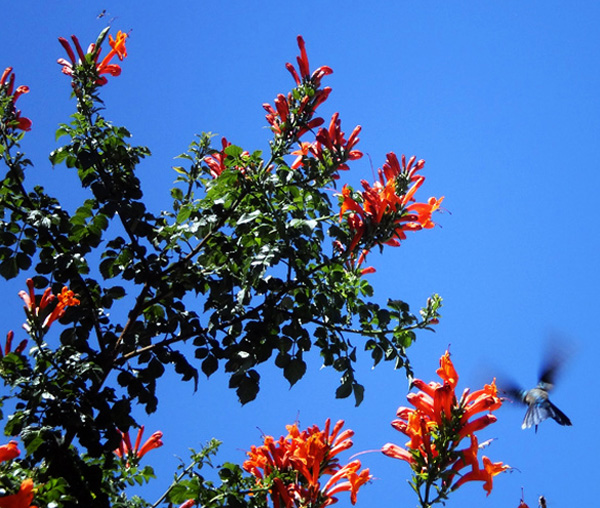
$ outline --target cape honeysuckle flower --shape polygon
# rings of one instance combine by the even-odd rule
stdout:
[[[394,428],[410,438],[403,448],[392,443],[385,444],[381,451],[388,456],[406,461],[411,467],[414,473],[416,487],[427,485],[426,493],[434,483],[439,494],[431,503],[445,499],[446,494],[469,481],[484,481],[484,489],[490,494],[492,487],[492,477],[510,468],[500,462],[492,463],[487,457],[483,457],[483,467],[479,465],[478,452],[481,447],[475,433],[496,421],[496,417],[490,413],[499,408],[503,402],[498,395],[495,380],[481,389],[471,393],[469,389],[464,390],[460,398],[456,397],[455,391],[459,378],[448,351],[440,358],[440,367],[436,372],[443,381],[426,383],[419,379],[414,379],[412,385],[420,391],[407,394],[407,399],[414,408],[400,407],[397,412],[398,419],[391,422]],[[471,444],[466,448],[458,450],[461,441],[468,436]],[[470,418],[483,412],[489,412],[473,420]],[[466,468],[471,468],[467,473],[462,472]],[[461,476],[454,482],[456,475]]]
[[[107,83],[107,79],[101,74],[109,74],[113,76],[119,76],[121,72],[121,67],[117,64],[111,63],[112,59],[116,56],[122,61],[127,55],[125,44],[128,34],[119,31],[113,40],[112,34],[108,36],[111,49],[107,55],[98,63],[98,60],[101,53],[101,48],[97,48],[95,43],[90,44],[86,53],[84,53],[77,37],[73,34],[71,37],[77,53],[78,59],[69,42],[63,37],[58,38],[60,43],[66,51],[70,61],[60,57],[57,61],[62,67],[62,72],[67,75],[72,76],[75,67],[82,64],[87,61],[87,55],[92,55],[92,59],[97,73],[100,77],[94,82],[98,85],[103,85]]]
[[[297,59],[299,74],[291,63],[286,63],[286,67],[293,77],[297,85],[301,85],[303,82],[310,81],[317,87],[319,86],[322,78],[326,75],[333,73],[333,70],[327,66],[322,66],[316,69],[311,76],[309,63],[304,40],[301,35],[297,35],[297,40],[298,46],[300,50],[300,54]]]
[[[0,358],[12,352],[12,342],[14,337],[14,333],[11,329],[7,334],[4,351],[4,353],[0,347]],[[18,345],[15,349],[14,354],[21,354],[27,346],[28,339],[23,339]]]
[[[288,100],[292,100],[287,98],[280,93],[275,101],[276,108],[274,109],[269,103],[264,103],[263,107],[267,112],[266,119],[271,126],[271,130],[276,134],[281,136],[285,136],[291,125],[290,108]],[[295,135],[298,139],[307,132],[323,124],[324,120],[320,116],[309,120],[297,127]],[[309,102],[310,97],[306,96],[301,102],[297,112],[294,116],[295,117],[307,110],[306,106]],[[324,96],[321,94],[322,99],[318,104],[312,103],[312,110],[313,112],[320,103],[324,101]],[[312,114],[307,112],[307,115]]]
[[[335,494],[344,491],[350,491],[352,504],[356,504],[356,495],[360,487],[372,479],[368,468],[360,471],[361,463],[357,459],[341,467],[336,455],[352,446],[351,438],[354,433],[350,429],[340,433],[344,421],[338,421],[330,432],[330,420],[327,419],[324,430],[320,430],[316,425],[300,432],[296,424],[287,426],[288,435],[275,440],[272,436],[265,436],[263,446],[252,446],[248,453],[249,459],[244,462],[243,468],[257,478],[257,485],[262,489],[268,489],[274,506],[278,508],[293,508],[303,506],[324,507],[336,502]],[[321,478],[325,475],[330,475],[329,480],[321,487]]]
[[[129,466],[129,459],[134,457],[138,460],[142,458],[145,454],[151,450],[162,446],[163,444],[162,438],[164,434],[160,431],[155,432],[140,446],[144,430],[144,426],[141,426],[138,431],[135,444],[136,445],[132,446],[128,430],[125,434],[121,432],[122,440],[118,449],[114,450],[114,452],[119,458],[126,459]]]
[[[510,469],[510,466],[502,464],[502,462],[492,463],[488,457],[484,456],[482,458],[484,468],[475,467],[460,478],[451,489],[454,490],[469,481],[484,481],[483,489],[487,491],[487,495],[491,494],[493,483],[493,477],[500,473]]]
[[[338,170],[348,170],[349,166],[345,163],[349,160],[356,160],[362,158],[363,153],[353,149],[361,138],[357,137],[361,130],[361,125],[355,127],[346,141],[344,132],[341,129],[341,121],[339,118],[339,113],[333,113],[328,129],[320,128],[316,136],[316,142],[311,146],[311,150],[318,159],[324,162],[326,158],[331,158]]]
[[[203,158],[205,163],[209,168],[210,175],[214,178],[217,178],[227,167],[225,164],[225,160],[227,156],[225,149],[232,144],[224,136],[221,141],[222,145],[222,150],[207,156]],[[235,168],[243,174],[245,173],[245,167],[235,166]],[[249,152],[244,151],[241,156],[249,156]]]
[[[357,272],[361,275],[375,273],[376,271],[375,267],[369,266],[364,268],[360,268],[364,262],[369,252],[370,251],[364,250],[357,255],[355,252],[350,252],[350,254],[345,257],[344,264],[347,270],[353,272]],[[338,239],[333,242],[334,249],[338,251],[339,253],[344,254],[347,250],[344,246]]]
[[[290,166],[291,169],[297,169],[303,165],[304,158],[309,157],[311,151],[312,143],[308,142],[299,142],[300,148],[297,150],[291,152],[291,155],[297,155],[297,157],[294,161]]]
[[[29,278],[26,282],[29,291],[22,290],[18,293],[25,303],[25,310],[29,320],[37,324],[42,320],[42,328],[48,329],[54,321],[61,318],[65,313],[67,307],[80,305],[80,300],[76,298],[74,292],[65,285],[62,290],[58,295],[54,295],[50,287],[46,288],[39,301],[36,301],[35,289],[33,280]],[[49,306],[55,300],[59,301],[51,311]],[[29,329],[29,325],[24,325],[25,329]]]
[[[386,163],[378,171],[379,179],[372,185],[362,179],[363,192],[356,192],[346,184],[343,188],[341,196],[340,221],[348,210],[346,218],[352,236],[348,249],[352,253],[364,238],[368,248],[370,243],[399,246],[401,241],[407,238],[405,233],[435,226],[430,217],[439,207],[443,199],[430,198],[428,203],[412,203],[415,193],[426,178],[415,173],[424,166],[425,160],[416,161],[416,157],[412,157],[408,162],[403,154],[400,164],[394,152],[389,152],[386,157]],[[381,233],[391,231],[385,237],[381,238]]]
[[[15,75],[12,71],[12,67],[7,67],[0,78],[0,97],[2,96],[11,97],[10,102],[11,111],[4,112],[9,122],[8,128],[16,128],[25,131],[31,130],[32,123],[30,119],[21,116],[21,111],[16,109],[15,104],[18,98],[22,95],[29,92],[29,87],[24,85],[19,85],[15,91],[14,89]]]
[[[317,108],[326,101],[331,91],[330,87],[320,88],[322,78],[333,72],[328,66],[321,66],[311,74],[304,41],[300,35],[297,39],[301,55],[297,57],[298,67],[298,72],[291,63],[286,63],[286,67],[292,75],[297,86],[295,92],[287,95],[279,94],[275,100],[275,107],[267,103],[262,106],[267,112],[266,118],[276,136],[285,140],[290,143],[297,141],[307,132],[318,127],[324,123],[323,118],[313,116]]]
[[[66,286],[64,286],[61,291],[61,293],[57,295],[58,302],[51,313],[45,318],[43,325],[44,328],[48,328],[55,321],[63,316],[66,312],[66,308],[72,306],[76,306],[80,304],[80,300],[76,298],[74,292]]]
[[[33,480],[29,478],[22,482],[19,490],[16,494],[0,497],[0,508],[37,508],[31,504],[34,494]]]
[[[0,446],[0,462],[2,462],[13,459],[20,455],[20,450],[18,449],[18,445],[17,441],[12,440],[7,444]]]

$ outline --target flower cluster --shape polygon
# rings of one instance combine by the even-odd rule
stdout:
[[[297,56],[298,72],[291,63],[287,63],[286,67],[296,82],[298,93],[291,92],[286,96],[280,93],[274,101],[275,107],[267,103],[262,105],[267,112],[266,118],[276,136],[290,142],[294,142],[311,129],[318,127],[324,123],[322,118],[312,118],[316,110],[328,97],[331,91],[331,87],[320,88],[322,78],[332,73],[332,69],[326,66],[319,67],[311,74],[304,41],[302,37],[298,35],[297,40],[301,55]]]
[[[0,497],[0,508],[37,508],[31,505],[34,495],[34,486],[32,478],[26,478],[21,484],[17,493]],[[11,441],[7,444],[0,446],[0,462],[2,462],[15,459],[21,454],[16,441]]]
[[[0,98],[4,106],[4,99],[8,99],[7,106],[5,105],[4,114],[2,116],[2,123],[9,128],[14,128],[26,131],[31,130],[32,123],[30,119],[21,116],[21,111],[16,109],[15,104],[18,98],[22,95],[29,92],[29,86],[21,85],[14,89],[15,75],[12,71],[12,67],[7,67],[0,78]]]
[[[286,154],[294,143],[298,142],[299,148],[291,153],[297,157],[290,167],[295,170],[307,164],[310,158],[318,160],[325,169],[330,178],[337,178],[337,171],[348,169],[347,161],[359,159],[363,154],[354,148],[359,140],[358,135],[361,129],[359,125],[354,129],[347,140],[341,128],[341,121],[338,113],[334,113],[327,128],[321,127],[325,122],[323,118],[314,116],[318,107],[326,101],[332,91],[330,87],[321,88],[321,79],[333,72],[329,66],[322,66],[311,72],[303,38],[299,35],[297,40],[300,51],[297,61],[297,69],[290,62],[285,65],[291,74],[297,87],[287,95],[279,94],[273,104],[262,104],[267,113],[266,118],[275,134],[275,144],[283,147]],[[308,132],[319,127],[313,142],[300,141],[301,137]]]
[[[121,433],[122,439],[118,449],[114,450],[114,453],[120,458],[127,459],[129,465],[130,458],[140,459],[148,452],[153,449],[161,447],[163,444],[162,438],[164,434],[160,431],[155,431],[142,445],[141,443],[144,431],[144,426],[141,426],[138,431],[135,444],[133,447],[130,439],[129,432]]]
[[[424,160],[417,161],[413,155],[407,162],[404,154],[399,161],[395,153],[391,152],[386,155],[386,162],[378,172],[379,179],[372,185],[362,179],[363,192],[355,192],[349,185],[344,185],[341,196],[340,220],[346,219],[352,235],[347,250],[354,259],[359,249],[363,257],[375,243],[397,246],[406,238],[406,232],[433,228],[432,213],[439,209],[443,198],[430,198],[427,203],[414,203],[414,195],[426,178],[416,173],[426,164]],[[361,241],[365,248],[358,248]]]
[[[356,126],[346,141],[345,134],[341,129],[341,121],[337,112],[332,115],[330,123],[327,129],[320,128],[313,143],[301,142],[299,150],[291,153],[298,156],[292,165],[292,169],[296,169],[305,163],[305,157],[313,156],[323,164],[328,167],[333,167],[337,170],[348,170],[347,161],[360,159],[364,154],[360,151],[354,149],[360,138],[358,136],[361,130],[361,126]],[[338,176],[334,174],[334,179]]]
[[[33,324],[37,328],[41,322],[41,327],[46,330],[50,327],[52,323],[64,315],[67,307],[80,305],[80,300],[76,298],[74,292],[66,286],[63,287],[61,293],[54,295],[50,287],[46,288],[38,302],[35,294],[34,283],[32,279],[27,279],[26,283],[28,291],[20,290],[19,295],[23,300],[25,304],[25,309],[28,319],[28,324],[23,326],[29,330]],[[56,305],[52,308],[51,304],[57,299]]]
[[[392,427],[410,437],[404,448],[392,443],[385,444],[381,451],[389,457],[401,459],[409,463],[414,473],[413,488],[421,495],[421,487],[425,486],[425,494],[421,499],[431,503],[445,499],[447,493],[470,481],[483,481],[487,494],[491,494],[493,477],[510,468],[500,462],[494,463],[486,457],[482,457],[483,464],[479,465],[478,454],[480,447],[475,433],[497,420],[491,412],[499,408],[503,402],[498,396],[494,381],[480,390],[471,392],[467,388],[458,400],[455,393],[458,377],[447,351],[440,361],[440,368],[436,371],[444,383],[434,382],[426,383],[418,379],[413,380],[413,385],[420,391],[408,394],[407,399],[415,408],[400,407],[397,412],[398,419],[392,422]],[[428,499],[432,485],[436,485],[438,497],[432,501]],[[468,437],[470,445],[463,449],[457,449],[463,439]],[[483,412],[487,413],[474,419],[471,418]]]
[[[77,37],[73,34],[71,38],[76,51],[74,51],[69,42],[63,37],[58,38],[60,43],[66,51],[70,61],[60,57],[57,61],[62,67],[62,72],[67,75],[72,76],[76,66],[83,65],[91,61],[98,76],[94,83],[98,85],[103,85],[107,83],[107,78],[101,74],[109,74],[112,76],[119,76],[121,72],[121,67],[117,64],[111,63],[112,59],[117,56],[121,62],[127,55],[125,42],[129,34],[118,31],[115,38],[109,35],[109,44],[111,49],[107,55],[99,62],[98,61],[101,53],[101,49],[97,43],[90,44],[85,54]],[[102,40],[103,36],[102,34],[99,40]]]
[[[344,422],[339,420],[330,430],[330,420],[327,419],[324,430],[320,430],[316,425],[300,432],[296,424],[287,426],[288,435],[275,440],[272,436],[265,436],[263,446],[252,446],[248,460],[244,462],[243,468],[257,478],[257,485],[269,491],[275,508],[288,508],[310,506],[316,508],[324,507],[336,502],[335,494],[349,490],[352,504],[356,503],[358,489],[372,478],[367,468],[360,471],[361,463],[357,459],[341,467],[336,455],[352,446],[351,438],[354,432],[350,430],[340,432]],[[325,475],[331,476],[322,487],[320,478]]]

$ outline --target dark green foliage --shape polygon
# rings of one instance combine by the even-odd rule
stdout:
[[[151,151],[129,144],[130,132],[104,119],[92,54],[72,75],[78,111],[55,134],[67,143],[50,153],[50,162],[73,174],[87,191],[68,197],[72,215],[38,185],[27,191],[25,179],[30,161],[16,150],[23,135],[3,122],[0,147],[6,170],[0,191],[0,275],[6,279],[31,276],[39,296],[48,285],[56,295],[67,285],[81,302],[68,308],[51,330],[34,311],[26,319],[33,344],[31,357],[11,352],[1,362],[1,377],[11,389],[16,404],[4,427],[7,435],[20,435],[28,454],[20,466],[0,465],[28,470],[42,486],[37,495],[40,500],[58,506],[147,506],[144,500],[124,496],[125,485],[145,483],[152,477],[151,469],[125,465],[114,456],[123,432],[136,425],[130,415],[133,404],[142,404],[149,413],[157,409],[156,386],[161,378],[172,371],[197,387],[199,370],[207,377],[221,369],[229,374],[229,386],[235,389],[241,403],[251,402],[260,392],[260,365],[272,361],[292,386],[307,373],[305,354],[316,347],[325,365],[339,371],[341,381],[334,394],[341,399],[353,395],[357,406],[365,393],[354,372],[359,350],[369,351],[375,365],[385,359],[411,373],[406,350],[415,340],[415,330],[435,323],[440,300],[434,296],[417,319],[402,300],[390,300],[386,308],[370,301],[374,289],[333,242],[348,244],[351,234],[325,189],[332,186],[348,156],[326,152],[322,158],[306,158],[303,168],[291,169],[285,160],[300,131],[315,111],[298,113],[303,97],[313,97],[319,86],[307,81],[295,89],[287,134],[274,136],[269,157],[224,143],[221,151],[212,147],[210,134],[200,135],[180,157],[186,163],[176,169],[172,211],[150,211],[144,202],[136,167]],[[259,506],[260,498],[245,495],[252,486],[239,467],[227,463],[219,469],[220,487],[187,469],[168,492],[167,499],[174,504],[196,498],[201,506]],[[199,468],[216,448],[214,442],[207,451],[194,456],[193,464]],[[48,315],[57,303],[43,310]]]

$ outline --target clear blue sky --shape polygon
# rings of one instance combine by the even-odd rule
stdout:
[[[110,19],[115,30],[132,31],[121,77],[110,79],[103,92],[108,118],[131,129],[135,143],[148,145],[155,155],[139,168],[145,192],[154,210],[168,206],[174,156],[184,151],[196,132],[212,131],[249,150],[266,148],[269,135],[261,106],[294,84],[283,65],[297,54],[295,35],[303,34],[312,66],[327,64],[335,71],[325,82],[334,89],[322,114],[340,113],[346,133],[359,123],[363,128],[358,148],[369,154],[375,168],[380,167],[388,150],[424,158],[427,181],[420,191],[425,197],[445,195],[446,214],[436,216],[440,227],[413,235],[400,247],[368,258],[378,271],[370,277],[382,302],[389,297],[405,299],[416,310],[433,291],[444,296],[443,317],[435,334],[422,333],[410,352],[418,378],[433,380],[438,360],[449,344],[463,387],[480,385],[500,369],[526,384],[535,384],[546,337],[554,331],[568,337],[575,349],[552,399],[574,422],[570,429],[545,421],[537,434],[519,429],[525,409],[507,406],[483,436],[497,438],[485,454],[517,468],[496,478],[492,495],[487,499],[480,483],[467,484],[454,494],[446,506],[517,507],[523,486],[530,508],[543,493],[552,507],[590,505],[599,440],[587,435],[587,425],[600,419],[596,394],[589,394],[598,377],[599,210],[595,199],[600,182],[600,73],[598,64],[600,8],[595,2],[521,1],[321,2],[309,0],[286,6],[283,2],[80,1],[42,2],[29,0],[12,3],[0,32],[0,67],[14,66],[18,84],[28,84],[32,91],[17,104],[34,124],[22,147],[35,162],[28,184],[42,182],[50,193],[68,197],[76,176],[64,167],[51,168],[46,155],[56,146],[54,130],[73,111],[69,82],[55,62],[63,53],[55,38],[75,33],[87,45]],[[316,357],[305,379],[289,390],[279,372],[263,368],[263,389],[257,401],[241,408],[221,375],[201,382],[199,393],[192,395],[192,386],[171,382],[162,388],[160,412],[145,419],[148,430],[163,429],[165,446],[147,456],[161,478],[146,497],[152,501],[166,488],[178,459],[213,436],[225,441],[220,459],[242,462],[245,450],[260,441],[261,432],[278,436],[298,417],[302,426],[343,418],[356,432],[354,452],[376,448],[391,440],[402,445],[407,440],[389,426],[398,406],[405,405],[406,378],[385,364],[372,371],[366,354],[359,375],[366,387],[365,402],[357,410],[351,400],[335,400],[336,374],[320,368]],[[405,482],[410,471],[407,464],[372,454],[361,457],[377,479],[359,493],[359,506],[415,506],[416,499]],[[7,328],[20,328],[18,282],[8,283],[1,315]],[[369,159],[364,158],[353,165],[351,181],[373,178]],[[338,507],[350,505],[342,495]]]

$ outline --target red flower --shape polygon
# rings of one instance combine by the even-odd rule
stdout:
[[[80,304],[80,300],[76,298],[74,292],[66,286],[64,286],[60,294],[57,296],[58,302],[51,313],[47,316],[43,323],[43,327],[48,328],[53,322],[62,317],[65,313],[67,307],[72,306],[76,306]]]
[[[12,67],[7,67],[0,78],[0,91],[7,96],[11,97],[11,103],[12,111],[10,111],[10,120],[9,127],[16,128],[25,131],[31,130],[32,123],[30,119],[21,116],[21,111],[16,109],[15,104],[17,99],[22,95],[29,92],[29,87],[24,85],[18,86],[15,92],[14,87],[15,75],[12,71]]]
[[[52,292],[50,286],[45,290],[38,302],[36,298],[34,284],[33,280],[29,278],[26,282],[28,291],[21,290],[18,294],[23,300],[25,304],[25,311],[30,322],[34,322],[37,326],[42,320],[42,328],[48,329],[54,321],[61,318],[65,313],[68,306],[76,306],[80,304],[80,300],[76,298],[74,292],[65,285],[60,294],[56,296]],[[59,301],[51,311],[49,305],[57,299]],[[29,325],[24,325],[24,328],[29,329]]]
[[[27,479],[22,482],[18,493],[11,495],[0,497],[0,508],[37,508],[30,505],[34,494],[33,489],[33,479]]]
[[[456,371],[450,358],[450,354],[447,350],[446,352],[440,359],[440,368],[436,372],[440,377],[444,381],[450,384],[454,389],[457,385],[458,381],[458,375]]]
[[[452,488],[453,491],[468,481],[484,481],[483,489],[486,490],[488,497],[491,493],[493,485],[493,477],[500,473],[510,469],[510,466],[503,464],[502,462],[492,463],[488,457],[484,456],[482,457],[483,463],[483,470],[478,467],[473,469],[461,477]]]
[[[67,40],[63,37],[59,37],[59,41],[67,53],[70,61],[60,57],[57,61],[62,66],[62,72],[67,75],[72,76],[74,68],[78,65],[82,65],[86,60],[86,55],[92,55],[97,75],[108,74],[115,76],[121,75],[121,67],[117,64],[110,63],[116,55],[121,61],[127,56],[125,44],[128,34],[118,31],[115,39],[109,34],[109,44],[112,48],[99,64],[98,60],[101,52],[101,48],[97,48],[94,43],[90,44],[86,53],[84,53],[76,36],[72,34],[71,38],[77,52],[78,58]],[[103,85],[107,83],[107,79],[101,76],[94,82],[99,85]]]
[[[14,333],[12,330],[7,333],[6,344],[5,342],[4,354],[0,347],[0,359],[5,355],[7,355],[12,352],[12,342],[14,337]],[[28,339],[23,339],[16,348],[14,352],[16,354],[21,354],[27,346]]]
[[[439,209],[444,197],[438,199],[431,197],[426,204],[424,203],[415,203],[407,207],[407,211],[417,215],[413,220],[421,226],[422,228],[429,229],[435,226],[435,224],[431,219],[432,213]]]
[[[360,461],[353,461],[341,467],[336,455],[352,446],[351,437],[353,433],[350,429],[340,433],[344,421],[338,421],[330,431],[330,420],[326,420],[325,430],[320,430],[316,425],[300,432],[296,424],[287,426],[288,435],[276,441],[270,436],[265,436],[263,445],[259,447],[253,446],[248,454],[249,458],[243,465],[244,469],[256,477],[258,486],[269,490],[274,506],[290,508],[309,505],[326,506],[335,502],[334,494],[343,491],[350,491],[352,504],[356,503],[356,493],[360,487],[371,479],[368,469],[358,472],[361,466]],[[331,476],[322,488],[320,479],[323,475]]]
[[[20,450],[18,449],[18,445],[17,441],[12,440],[7,444],[0,446],[0,462],[2,462],[13,459],[20,455]]]
[[[320,128],[316,136],[316,143],[311,146],[311,150],[318,159],[324,161],[327,157],[331,157],[338,170],[345,170],[350,169],[346,163],[349,160],[355,160],[359,159],[363,156],[362,152],[353,149],[359,141],[358,135],[361,130],[361,126],[356,126],[346,141],[345,134],[341,129],[341,121],[339,118],[339,113],[333,113],[328,129]]]
[[[409,440],[403,448],[391,443],[386,444],[381,450],[385,455],[408,462],[415,473],[419,475],[426,473],[426,480],[417,480],[421,482],[428,482],[427,491],[436,481],[441,483],[435,487],[444,495],[448,490],[452,490],[471,480],[483,480],[488,494],[491,489],[491,477],[509,468],[501,463],[492,464],[487,457],[483,457],[483,469],[480,468],[477,455],[480,448],[475,433],[496,421],[496,417],[490,413],[501,405],[494,382],[470,394],[468,388],[458,400],[455,391],[459,377],[447,351],[440,359],[440,368],[436,371],[444,383],[433,382],[426,383],[419,379],[413,380],[413,386],[420,391],[413,393],[409,393],[407,399],[415,409],[400,407],[397,412],[397,419],[392,422],[392,427],[408,436]],[[470,437],[470,447],[458,451],[458,446],[465,437]],[[466,467],[470,467],[471,471],[465,474],[453,485],[453,478]],[[483,411],[491,412],[470,422],[472,416]]]
[[[348,490],[351,494],[351,502],[354,506],[357,501],[357,493],[359,488],[363,485],[369,482],[372,477],[368,468],[357,473],[361,466],[360,461],[356,460],[344,466],[330,478],[323,489],[330,502],[326,502],[325,506],[332,504],[336,501],[333,495]],[[345,478],[348,481],[336,483]]]
[[[300,51],[300,55],[297,59],[299,74],[293,66],[293,65],[287,62],[286,67],[293,77],[297,85],[301,84],[305,81],[311,81],[317,88],[320,84],[320,82],[323,77],[332,73],[333,71],[330,67],[322,66],[318,68],[311,74],[304,40],[301,35],[297,35],[297,41]]]
[[[148,452],[153,449],[163,446],[162,436],[163,438],[163,434],[160,430],[155,432],[140,446],[144,430],[144,426],[141,426],[138,431],[136,439],[135,446],[132,447],[129,432],[122,433],[122,440],[118,449],[114,450],[114,453],[120,458],[125,458],[129,459],[133,457],[140,459]]]
[[[204,161],[209,168],[210,175],[214,178],[217,178],[227,167],[224,160],[228,157],[224,150],[231,144],[224,136],[221,141],[222,145],[222,150],[214,153],[205,157]],[[235,168],[243,174],[245,173],[245,167],[235,166]],[[247,156],[250,154],[246,151],[244,151],[241,156]]]
[[[479,390],[465,396],[465,409],[464,418],[468,419],[473,415],[480,412],[488,410],[489,411],[493,411],[499,408],[502,402],[498,396],[497,388],[495,384],[495,380],[494,379],[490,385],[486,384],[482,390]]]
[[[442,199],[430,198],[427,204],[423,203],[410,204],[415,193],[424,181],[425,177],[415,174],[425,165],[423,160],[417,161],[414,156],[407,162],[403,155],[400,163],[394,152],[387,153],[385,165],[378,171],[379,179],[372,185],[365,181],[361,181],[364,191],[355,194],[346,184],[342,191],[342,201],[340,209],[340,221],[347,210],[351,212],[347,217],[348,224],[352,237],[347,251],[352,252],[359,247],[359,243],[365,239],[367,250],[374,244],[397,246],[406,238],[406,231],[414,231],[434,226],[430,216],[438,209]],[[352,136],[345,148],[346,152],[351,149],[350,145],[359,139]],[[316,136],[318,140],[324,141],[331,133],[326,136],[321,128],[322,137]],[[333,146],[330,140],[325,143],[327,147]],[[319,152],[314,152],[319,157]]]
[[[285,66],[289,70],[298,86],[294,92],[287,95],[279,94],[275,100],[274,107],[266,102],[263,106],[267,113],[266,118],[277,138],[284,139],[287,147],[299,140],[305,133],[322,125],[325,121],[319,117],[313,117],[316,110],[328,97],[331,91],[330,87],[320,88],[321,80],[324,76],[332,73],[331,68],[324,66],[320,67],[311,74],[309,69],[308,58],[304,42],[301,36],[298,36],[298,43],[300,54],[297,59],[298,65],[298,72],[290,62]]]
[[[415,464],[415,460],[411,453],[406,449],[392,443],[388,443],[383,446],[381,450],[383,454],[389,457],[404,460],[412,465]]]

